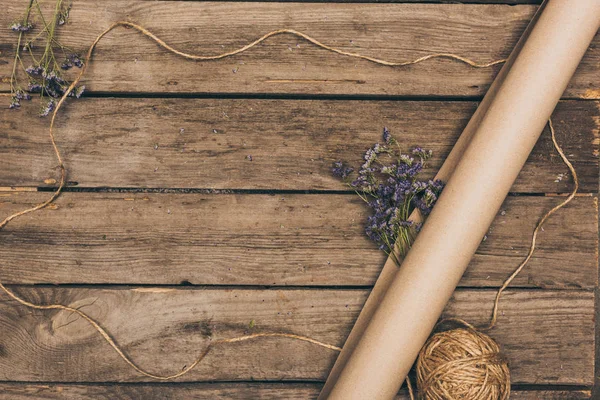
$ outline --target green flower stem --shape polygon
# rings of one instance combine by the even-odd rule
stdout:
[[[19,33],[13,66],[11,77],[11,91],[13,92],[17,90],[16,68],[18,63],[20,62],[20,50],[21,42],[25,32],[20,31]],[[26,10],[23,26],[27,26],[32,7],[34,0],[30,0]]]

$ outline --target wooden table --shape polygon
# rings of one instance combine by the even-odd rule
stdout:
[[[85,81],[86,98],[68,103],[58,118],[56,136],[69,171],[69,187],[53,206],[10,223],[0,234],[0,281],[35,304],[59,303],[79,308],[100,322],[139,366],[158,374],[173,374],[191,363],[209,341],[257,332],[283,331],[308,336],[341,347],[386,257],[362,233],[367,207],[330,174],[331,162],[341,159],[357,164],[366,148],[379,140],[386,125],[406,149],[417,144],[435,151],[426,175],[431,177],[449,151],[500,67],[474,69],[456,62],[439,59],[404,68],[392,68],[335,55],[290,35],[276,36],[241,55],[213,62],[191,62],[169,54],[132,30],[118,29],[102,39]],[[410,60],[433,52],[452,52],[484,62],[506,57],[536,9],[535,0],[464,1],[489,4],[341,3],[283,3],[116,0],[75,0],[68,26],[60,33],[63,43],[83,53],[95,36],[117,19],[134,20],[180,50],[211,55],[240,47],[274,29],[293,28],[341,49],[393,60]],[[491,333],[510,362],[514,399],[585,399],[593,395],[595,355],[595,292],[598,282],[598,230],[597,211],[600,110],[600,35],[583,60],[554,116],[558,138],[582,180],[579,197],[547,222],[532,260],[501,300],[498,325]],[[336,352],[284,338],[267,338],[214,348],[199,366],[174,382],[156,382],[130,369],[86,322],[66,311],[32,311],[0,294],[0,399],[193,398],[315,398],[335,359]],[[444,314],[482,325],[488,320],[495,291],[526,254],[533,228],[540,217],[574,185],[545,131]],[[59,177],[47,133],[48,119],[39,118],[36,102],[16,111],[0,109],[0,218],[47,198]],[[22,13],[25,1],[4,0],[0,23],[0,90],[7,92],[16,37],[6,27]]]

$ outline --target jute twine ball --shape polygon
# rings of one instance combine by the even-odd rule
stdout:
[[[507,362],[500,356],[500,349],[498,345],[491,337],[472,328],[468,327],[448,330],[432,335],[421,350],[416,364],[417,386],[420,400],[504,400],[509,398],[510,390],[510,375]]]

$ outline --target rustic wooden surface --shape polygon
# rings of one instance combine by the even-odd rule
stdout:
[[[476,108],[476,102],[410,102],[339,100],[158,99],[103,99],[93,98],[74,104],[58,120],[56,136],[65,153],[65,161],[69,168],[69,180],[85,187],[143,187],[312,190],[349,190],[346,186],[330,174],[333,161],[342,160],[358,165],[365,150],[381,138],[381,128],[386,125],[406,148],[425,144],[435,152],[427,175],[432,178]],[[17,112],[6,109],[0,110],[0,157],[7,162],[1,185],[7,186],[49,186],[44,181],[58,178],[55,157],[45,130],[48,121],[37,117],[38,105],[28,104]],[[567,101],[560,104],[555,115],[558,138],[577,169],[581,183],[581,192],[598,192],[598,154],[600,142],[598,127],[599,101]],[[559,174],[568,175],[568,170],[552,146],[549,131],[546,130],[512,190],[527,193],[568,192],[571,186],[570,179],[559,179]]]
[[[50,384],[41,385],[37,384],[0,384],[0,389],[13,400],[57,400],[67,398],[76,398],[82,400],[112,400],[116,398],[136,400],[141,399],[230,399],[241,400],[250,398],[254,399],[273,400],[283,399],[300,400],[316,398],[322,385],[313,383],[260,383],[227,383],[209,384],[201,383],[199,384],[163,385],[128,385],[120,384],[102,385]],[[566,399],[573,400],[589,399],[592,391],[586,390],[516,390],[511,391],[511,399],[518,400],[562,400]],[[408,395],[403,389],[395,400],[410,400]]]
[[[270,31],[284,27],[299,30],[327,44],[341,49],[392,60],[412,60],[431,53],[451,52],[485,62],[506,58],[536,9],[535,5],[391,4],[372,4],[316,3],[309,6],[299,3],[281,3],[112,0],[82,0],[72,9],[69,29],[77,34],[64,37],[63,44],[83,53],[95,37],[117,19],[130,19],[145,26],[168,43],[183,51],[212,55],[239,48]],[[429,97],[438,96],[462,97],[483,95],[500,67],[473,69],[461,63],[439,59],[416,66],[393,68],[348,58],[316,48],[305,41],[289,35],[275,37],[243,54],[217,62],[187,62],[161,49],[148,39],[129,29],[119,29],[108,34],[97,48],[95,59],[85,83],[92,91],[130,93],[240,93],[361,95]],[[600,59],[599,35],[585,57],[564,96],[575,98],[600,99],[597,83],[597,66]],[[9,77],[14,34],[7,29],[0,32],[0,42],[6,43],[0,56],[0,76]],[[6,2],[6,7],[0,18],[0,26],[7,27],[23,7],[19,2]],[[9,83],[3,82],[0,89],[6,89]]]
[[[254,332],[283,331],[311,337],[329,344],[341,346],[368,293],[361,289],[263,289],[129,288],[117,289],[17,288],[16,292],[38,303],[59,303],[77,307],[103,323],[113,336],[139,364],[156,373],[167,374],[176,372],[193,361],[209,340],[232,337]],[[503,352],[510,362],[512,384],[570,384],[589,385],[593,384],[594,342],[593,294],[587,291],[551,290],[524,291],[512,289],[502,300],[501,316],[490,334],[503,345]],[[78,382],[147,381],[122,361],[84,320],[76,318],[69,312],[33,312],[3,298],[0,303],[0,323],[9,334],[3,338],[0,375],[6,381],[57,381]],[[324,380],[335,359],[336,352],[307,343],[282,338],[266,339],[215,347],[201,364],[177,381],[296,380]],[[486,324],[491,310],[482,304],[492,304],[495,290],[464,289],[456,292],[445,313],[447,317],[460,316],[476,324]]]
[[[361,233],[367,210],[358,198],[329,174],[332,161],[340,159],[357,164],[364,150],[378,140],[385,125],[405,147],[420,145],[436,152],[425,175],[435,174],[500,67],[477,70],[449,60],[434,60],[404,68],[389,68],[334,55],[289,35],[275,37],[239,56],[215,62],[188,62],[169,54],[131,30],[118,29],[102,40],[86,80],[86,98],[68,103],[57,121],[56,137],[69,171],[69,189],[49,208],[14,221],[0,232],[0,281],[30,301],[42,304],[59,303],[79,308],[97,319],[138,364],[154,373],[173,373],[188,365],[211,340],[255,332],[285,331],[341,346],[386,258]],[[394,60],[409,60],[434,52],[454,52],[484,62],[508,56],[540,0],[463,0],[461,5],[405,0],[330,3],[318,0],[305,4],[289,2],[229,2],[122,0],[76,0],[60,40],[81,53],[104,27],[121,18],[138,22],[181,50],[211,55],[237,48],[276,28],[294,28],[341,49]],[[598,269],[598,209],[600,130],[600,34],[591,46],[554,115],[559,140],[581,177],[581,195],[550,219],[540,235],[534,258],[502,298],[498,323],[491,333],[510,362],[514,399],[586,399],[595,397],[595,371]],[[271,338],[214,348],[196,369],[174,382],[160,383],[134,373],[85,322],[68,312],[29,310],[0,294],[0,399],[250,399],[315,399],[337,354],[307,343]],[[545,130],[444,313],[480,325],[487,323],[496,289],[525,256],[535,222],[570,191],[573,184]],[[47,198],[59,174],[47,135],[48,119],[37,118],[38,106],[35,102],[15,111],[0,108],[0,218]],[[6,28],[24,9],[24,1],[1,1],[5,11],[0,15],[0,92],[7,92],[16,36]],[[397,399],[409,399],[403,389]]]
[[[386,257],[364,234],[363,225],[368,212],[357,195],[249,194],[66,193],[50,208],[17,220],[0,233],[0,257],[5,267],[0,272],[0,281],[11,283],[81,283],[176,284],[183,282],[206,285],[274,285],[367,286],[373,284]],[[571,204],[550,220],[541,233],[539,247],[525,272],[516,279],[514,286],[538,288],[594,288],[597,283],[597,264],[594,255],[597,248],[597,197],[576,197]],[[530,235],[540,217],[560,199],[549,197],[511,196],[506,201],[461,283],[464,287],[498,287],[528,252]],[[9,214],[37,204],[47,197],[48,193],[8,192],[0,195],[0,211]]]

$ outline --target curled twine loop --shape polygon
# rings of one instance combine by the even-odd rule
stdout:
[[[429,400],[463,398],[454,394],[456,387],[467,385],[474,386],[461,392],[470,394],[465,398],[474,399],[506,399],[510,391],[510,380],[506,364],[499,356],[499,346],[490,338],[462,319],[445,319],[439,324],[451,321],[459,323],[465,327],[434,334],[422,349],[417,362],[417,384],[422,398]],[[449,53],[430,54],[411,61],[394,62],[345,51],[326,45],[303,33],[292,29],[275,30],[238,49],[213,56],[204,56],[185,53],[172,47],[140,25],[127,21],[118,21],[97,36],[87,51],[86,61],[75,80],[71,83],[58,102],[52,114],[49,130],[49,137],[58,162],[61,176],[58,188],[47,200],[35,206],[10,215],[0,222],[0,230],[15,218],[45,208],[57,199],[65,187],[67,171],[59,149],[56,143],[53,129],[58,112],[66,99],[84,75],[91,60],[94,49],[103,36],[119,26],[133,28],[154,41],[161,47],[173,53],[188,59],[205,61],[222,59],[244,52],[272,36],[283,34],[290,34],[304,39],[318,47],[345,56],[364,60],[385,66],[398,67],[411,65],[435,58],[447,58],[459,61],[475,68],[485,68],[504,63],[505,59],[484,63],[478,63],[462,56]],[[188,367],[173,375],[159,375],[151,373],[140,367],[123,351],[107,331],[95,320],[79,309],[59,304],[41,305],[27,301],[0,283],[0,288],[12,299],[22,305],[36,310],[62,310],[77,314],[91,325],[129,366],[142,375],[157,380],[172,380],[188,373],[202,361],[214,346],[240,342],[267,337],[279,337],[303,341],[338,352],[341,348],[304,336],[283,332],[259,333],[212,341]],[[557,142],[551,119],[549,125],[554,146],[573,176],[575,188],[567,198],[544,215],[534,230],[528,255],[518,267],[506,280],[496,295],[490,324],[481,331],[491,330],[497,321],[499,299],[502,293],[527,264],[535,250],[537,235],[543,224],[553,213],[567,204],[575,197],[579,184],[576,172]],[[414,390],[408,377],[406,381],[410,397],[414,400]],[[484,368],[486,372],[480,375],[481,365],[494,365]],[[503,380],[498,378],[503,374],[507,377]],[[506,367],[496,366],[500,362]]]

